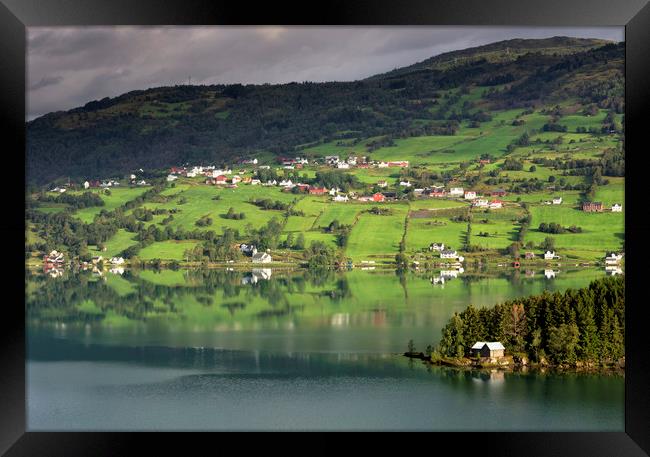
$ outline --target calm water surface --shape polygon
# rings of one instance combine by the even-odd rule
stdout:
[[[541,270],[533,274],[463,274],[440,281],[440,274],[398,276],[393,273],[362,271],[324,275],[257,270],[246,272],[164,270],[101,276],[66,273],[61,277],[30,275],[27,281],[28,358],[27,363],[28,429],[33,430],[378,430],[623,430],[624,378],[618,375],[541,374],[467,371],[427,366],[400,356],[411,338],[419,349],[439,341],[440,331],[451,315],[469,305],[487,306],[520,296],[581,287],[605,273],[595,270],[563,271],[548,279]]]

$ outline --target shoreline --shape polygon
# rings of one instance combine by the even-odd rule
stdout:
[[[422,360],[425,365],[470,370],[492,370],[496,369],[509,372],[536,372],[571,373],[590,373],[595,374],[614,373],[625,374],[625,356],[617,362],[608,364],[596,364],[592,362],[585,362],[579,361],[573,364],[562,364],[558,365],[547,362],[543,363],[534,363],[529,361],[525,358],[516,358],[512,356],[505,356],[503,359],[494,361],[482,359],[482,360],[471,359],[466,357],[460,358],[455,358],[443,357],[435,360],[421,352],[415,352],[413,353],[405,352],[400,355],[412,359]]]

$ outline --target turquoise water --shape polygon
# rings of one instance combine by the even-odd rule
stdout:
[[[427,366],[399,355],[412,337],[419,349],[438,342],[440,329],[453,313],[472,304],[490,306],[500,301],[548,290],[582,287],[604,273],[594,270],[565,271],[548,280],[541,271],[532,276],[495,274],[467,275],[432,284],[431,275],[398,275],[363,271],[317,277],[302,274],[168,271],[89,277],[66,274],[63,278],[30,277],[27,284],[28,349],[27,372],[28,429],[33,430],[533,430],[579,430],[622,431],[624,427],[624,377],[617,375],[481,372]]]

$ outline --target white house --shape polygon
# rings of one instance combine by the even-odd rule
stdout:
[[[493,200],[489,203],[489,208],[492,209],[498,209],[503,207],[503,202],[500,200],[495,200],[497,199]]]
[[[252,262],[255,263],[269,263],[273,260],[270,254],[263,252],[259,252],[252,255]]]
[[[558,258],[560,257],[556,255],[554,251],[546,251],[544,255],[544,259],[547,260],[552,260],[556,258]]]
[[[137,182],[137,185],[142,186],[146,185],[146,181],[145,180],[141,180]]]
[[[291,188],[295,187],[291,180],[282,180],[279,184],[280,187]]]
[[[350,168],[350,164],[345,162],[338,162],[337,164],[337,168],[342,169],[348,169]]]
[[[472,206],[477,207],[488,207],[488,200],[486,199],[482,199],[478,198],[480,199],[475,199],[472,204]]]
[[[399,185],[405,187],[410,187],[413,185],[408,181],[400,181]]]
[[[562,197],[554,197],[552,200],[552,204],[557,205],[562,204]]]
[[[261,183],[262,182],[258,179],[252,179],[250,183],[252,185],[260,185]]]
[[[266,186],[273,186],[277,185],[277,181],[275,180],[269,180],[265,183],[261,185]]]
[[[387,168],[389,166],[387,162],[382,162],[384,161],[380,162],[377,165],[378,168]]]
[[[336,195],[333,199],[333,201],[338,202],[345,202],[349,201],[349,199],[347,195]]]
[[[556,274],[556,273],[554,270],[550,269],[545,269],[544,272],[545,277],[548,279],[555,278]]]
[[[611,253],[605,257],[605,260],[606,264],[610,265],[614,265],[619,263],[622,258],[622,254],[617,254],[613,252]]]
[[[443,259],[454,259],[458,258],[458,256],[457,251],[453,250],[443,250],[441,251],[440,252],[440,258]]]
[[[234,175],[233,177],[232,175],[231,182],[234,184],[241,182],[242,178],[238,175]]]
[[[110,263],[114,265],[121,265],[125,263],[125,262],[124,258],[120,257],[113,257],[110,259]]]
[[[464,189],[461,187],[452,187],[449,192],[449,195],[452,196],[460,196],[464,195]]]
[[[86,180],[83,184],[84,189],[88,189],[90,187],[90,183],[87,181]]]
[[[337,164],[339,161],[339,156],[337,155],[333,155],[335,156],[325,156],[325,162],[331,165]]]
[[[475,191],[466,191],[464,194],[464,198],[467,199],[473,199],[477,198],[477,195]]]
[[[432,250],[439,251],[443,251],[445,246],[444,243],[438,243],[434,242],[430,244],[429,249],[429,250],[434,251]]]
[[[622,212],[622,205],[616,203],[612,205],[611,210],[613,212]]]
[[[167,176],[166,180],[169,182],[175,181],[175,180],[179,178],[175,175],[171,174]]]
[[[337,188],[332,188],[328,191],[329,195],[333,196],[337,194],[340,190],[340,188],[336,187]]]
[[[388,185],[387,181],[383,180],[379,180],[376,185],[381,188],[386,188]]]

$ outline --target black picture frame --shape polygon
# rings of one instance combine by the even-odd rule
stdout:
[[[26,26],[86,25],[246,25],[267,24],[290,25],[424,25],[625,26],[626,53],[625,140],[628,165],[625,184],[626,212],[626,334],[625,433],[474,433],[468,434],[440,433],[422,442],[432,447],[431,452],[442,451],[447,445],[465,450],[471,449],[490,454],[541,456],[553,455],[636,456],[650,453],[650,384],[644,327],[645,303],[643,299],[644,262],[649,250],[643,238],[650,226],[645,220],[644,170],[649,170],[650,153],[644,139],[650,96],[650,5],[644,0],[617,2],[609,0],[539,0],[524,2],[520,0],[465,0],[448,1],[339,0],[321,4],[279,5],[271,1],[255,6],[241,2],[213,2],[209,0],[112,0],[0,0],[0,124],[4,131],[5,188],[6,205],[12,213],[0,218],[0,231],[3,235],[7,270],[3,278],[4,294],[0,357],[0,452],[9,455],[121,455],[135,452],[135,441],[145,440],[170,451],[175,445],[185,446],[191,438],[194,447],[202,440],[218,452],[226,437],[215,440],[208,435],[184,435],[127,433],[48,433],[26,432],[25,393],[25,320],[23,271],[15,267],[24,263],[24,254],[17,239],[24,235],[24,201],[11,196],[11,190],[25,184],[19,168],[24,165],[25,137],[25,76]],[[334,449],[338,440],[317,439],[320,450]],[[365,440],[364,446],[383,445],[385,434]],[[258,443],[263,446],[273,445],[266,438]]]

